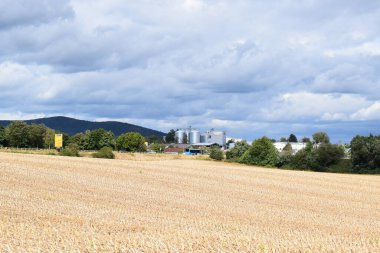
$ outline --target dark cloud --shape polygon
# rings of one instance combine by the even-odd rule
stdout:
[[[69,5],[69,0],[46,1],[48,0],[30,0],[32,1],[24,0],[2,0],[0,3],[0,9],[2,10],[2,14],[0,16],[0,30],[5,29],[10,29],[15,27],[39,25],[57,20],[68,19],[73,17],[74,13],[72,9]]]
[[[233,2],[224,0],[134,1],[127,4],[123,0],[109,1],[25,1],[1,1],[0,37],[0,116],[24,118],[40,115],[67,115],[94,119],[119,119],[163,130],[190,125],[203,128],[213,127],[226,129],[230,134],[250,139],[263,134],[275,137],[293,132],[306,136],[319,129],[330,130],[336,140],[348,139],[355,134],[375,131],[374,122],[380,122],[380,62],[380,4],[376,1],[342,1],[313,0],[297,1],[286,0],[258,1],[238,0]]]

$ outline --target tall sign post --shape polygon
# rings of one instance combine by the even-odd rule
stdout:
[[[61,134],[55,134],[55,147],[57,150],[61,150],[63,146],[63,135]]]

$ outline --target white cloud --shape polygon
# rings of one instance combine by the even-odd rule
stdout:
[[[351,115],[350,114],[350,119],[357,120],[380,120],[380,101],[376,101],[376,102],[370,105],[369,107],[361,109]]]
[[[357,55],[362,56],[380,56],[380,43],[374,42],[368,42],[361,45],[354,47],[347,48],[335,50],[327,50],[325,53],[326,56],[331,57],[345,56],[345,57],[349,56],[353,56]]]
[[[184,0],[178,1],[169,0],[147,1],[100,0],[46,1],[5,0],[0,3],[2,14],[0,18],[0,113],[20,112],[24,114],[71,115],[88,118],[122,119],[161,128],[192,125],[207,128],[217,126],[245,136],[255,133],[277,134],[290,129],[317,129],[325,121],[341,123],[377,119],[376,101],[380,101],[380,66],[378,59],[380,52],[380,3],[376,1],[337,0],[333,2],[325,0],[315,1]]]
[[[17,112],[7,113],[1,113],[0,111],[0,119],[3,120],[25,120],[41,118],[48,116],[45,114],[26,114],[22,112],[18,111]]]
[[[205,7],[205,3],[203,1],[199,0],[185,0],[184,2],[184,6],[186,10],[193,11],[198,11]]]
[[[313,121],[324,120],[344,120],[348,117],[346,115],[356,111],[371,104],[364,97],[350,94],[320,94],[305,92],[298,92],[296,93],[289,93],[282,95],[275,99],[269,107],[262,110],[263,117],[269,120],[281,121],[282,120],[288,121],[286,120],[308,119]]]

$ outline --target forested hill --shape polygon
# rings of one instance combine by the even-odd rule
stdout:
[[[127,123],[113,121],[101,122],[94,122],[65,117],[59,116],[58,117],[42,118],[41,119],[25,120],[26,124],[43,124],[48,127],[53,129],[58,130],[71,135],[82,132],[84,133],[87,130],[94,130],[100,128],[113,132],[117,136],[129,132],[137,132],[145,136],[165,136],[165,133],[147,128]],[[12,122],[0,120],[0,125],[6,126]]]

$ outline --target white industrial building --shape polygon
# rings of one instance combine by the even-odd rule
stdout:
[[[292,149],[293,153],[294,154],[301,150],[302,149],[306,147],[307,143],[293,142],[275,142],[274,145],[279,152],[282,152],[285,147],[288,143],[291,144]]]
[[[186,137],[187,139],[187,143],[191,145],[198,146],[206,146],[210,144],[217,144],[222,147],[226,147],[226,132],[222,131],[214,131],[216,130],[212,129],[209,131],[204,132],[200,132],[199,130],[194,129],[190,128],[177,130],[175,135],[177,143],[184,143]]]

